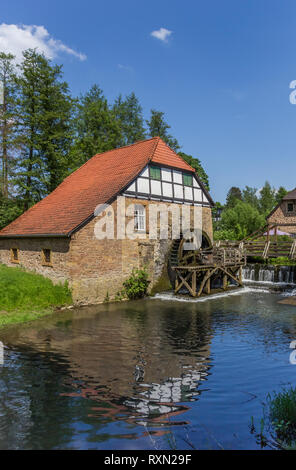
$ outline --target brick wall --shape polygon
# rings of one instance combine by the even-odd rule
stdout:
[[[267,219],[268,223],[279,223],[287,224],[289,223],[296,224],[296,201],[294,200],[288,201],[290,200],[284,200],[272,215]],[[279,226],[280,230],[291,233],[296,233],[296,226],[282,226],[284,227],[280,227]],[[288,212],[288,203],[294,203],[294,211],[292,212]]]

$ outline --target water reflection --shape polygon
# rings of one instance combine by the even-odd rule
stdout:
[[[68,313],[27,325],[7,329],[1,337],[7,348],[6,353],[9,361],[4,364],[9,370],[14,367],[17,379],[13,384],[5,383],[6,375],[1,373],[1,410],[5,408],[5,397],[13,387],[17,396],[20,385],[24,389],[21,409],[12,406],[12,414],[6,415],[6,426],[1,426],[2,432],[6,432],[11,420],[26,422],[23,435],[39,433],[40,427],[36,420],[41,419],[43,427],[48,430],[54,426],[55,442],[50,441],[50,446],[56,446],[71,440],[71,432],[64,435],[67,409],[71,417],[71,407],[81,408],[78,413],[96,422],[100,428],[109,422],[120,421],[133,425],[156,428],[152,433],[163,434],[168,430],[156,429],[166,424],[184,425],[190,421],[184,415],[190,408],[189,403],[197,398],[197,386],[207,375],[210,347],[210,316],[201,321],[193,311],[184,316],[181,323],[179,308],[163,305],[161,313],[156,302],[128,304],[118,312],[118,304],[85,309],[79,312]],[[61,427],[58,433],[60,412],[62,414]],[[17,433],[11,427],[12,435]]]
[[[194,445],[199,448],[256,448],[248,428],[250,416],[261,415],[264,395],[284,383],[293,382],[296,369],[289,364],[289,345],[296,333],[296,318],[293,308],[277,304],[278,295],[245,291],[241,294],[202,302],[177,302],[173,300],[147,300],[138,302],[104,305],[55,315],[32,323],[0,330],[0,339],[5,345],[5,363],[0,372],[0,448],[30,448],[41,449],[64,448],[170,448],[172,436],[177,441],[176,448],[189,448],[184,439],[191,429]],[[211,437],[205,437],[205,428]],[[240,436],[239,442],[233,436]]]

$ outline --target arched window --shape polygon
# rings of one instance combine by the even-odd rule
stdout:
[[[138,204],[136,204],[134,210],[134,214],[135,230],[140,231],[145,231],[146,229],[146,221],[145,206]]]

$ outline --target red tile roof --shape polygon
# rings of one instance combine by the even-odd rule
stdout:
[[[61,235],[68,235],[76,228],[90,217],[98,204],[107,203],[132,181],[150,161],[195,173],[195,170],[190,166],[158,137],[154,138],[136,143],[128,146],[108,151],[94,156],[78,169],[67,177],[54,191],[0,231],[0,236]]]

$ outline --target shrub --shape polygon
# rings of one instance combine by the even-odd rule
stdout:
[[[143,298],[147,294],[147,290],[150,282],[148,279],[148,274],[145,269],[139,270],[141,269],[134,269],[131,276],[123,283],[124,291],[128,299],[136,299]]]

